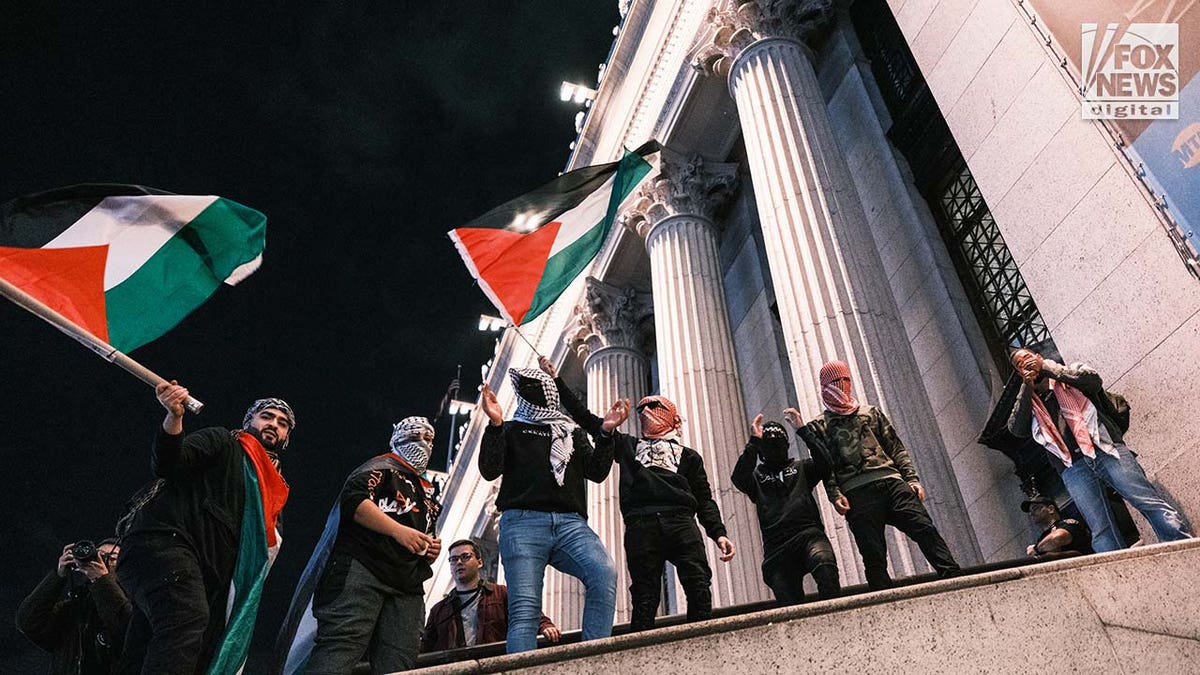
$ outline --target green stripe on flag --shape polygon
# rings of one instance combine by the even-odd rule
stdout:
[[[265,215],[233,201],[218,199],[187,224],[128,278],[105,294],[109,341],[116,349],[127,352],[155,339],[172,328],[213,294],[218,286],[238,267],[255,259],[265,247]]]
[[[604,243],[615,219],[617,210],[626,197],[651,170],[651,165],[636,153],[626,151],[614,177],[611,195],[605,218],[581,237],[547,260],[547,264],[528,310],[519,323],[524,324],[533,320],[549,308],[594,258]]]
[[[245,501],[237,560],[231,582],[234,590],[233,606],[220,642],[207,670],[208,675],[226,675],[239,672],[247,658],[266,576],[269,570],[269,559],[261,490],[252,460],[243,454],[243,466]],[[215,607],[211,611],[221,611]]]

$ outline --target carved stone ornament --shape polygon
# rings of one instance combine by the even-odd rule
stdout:
[[[622,223],[645,237],[651,227],[666,217],[683,214],[698,216],[712,221],[717,210],[727,202],[736,191],[738,185],[737,164],[706,162],[698,155],[685,158],[671,153],[664,149],[659,173],[639,189],[632,204],[622,215]]]
[[[653,316],[651,293],[640,292],[630,287],[619,287],[589,276],[586,280],[585,297],[574,310],[570,326],[564,336],[566,343],[576,349],[577,354],[582,358],[604,347],[622,347],[638,351],[644,342],[645,323]]]
[[[705,20],[716,29],[711,42],[699,49],[692,63],[693,68],[705,74],[727,77],[732,63],[743,50],[758,40],[769,37],[790,37],[806,42],[822,33],[831,21],[833,0],[731,0],[710,9]]]

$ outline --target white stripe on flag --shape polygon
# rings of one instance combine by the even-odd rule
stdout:
[[[563,213],[555,220],[562,223],[548,257],[552,257],[569,246],[601,223],[606,216],[616,174],[614,174],[600,187],[587,196],[582,202],[572,209]]]
[[[109,254],[105,270],[104,291],[110,290],[128,278],[176,234],[181,229],[219,198],[215,196],[152,195],[148,196],[117,196],[104,198],[101,202],[43,248],[65,248],[110,245]]]

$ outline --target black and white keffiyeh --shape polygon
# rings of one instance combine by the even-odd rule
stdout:
[[[650,468],[657,467],[677,474],[682,455],[683,447],[673,435],[668,438],[643,438],[638,440],[635,451],[635,459],[644,466]]]
[[[557,385],[549,375],[537,368],[509,369],[510,378],[515,390],[519,392],[522,378],[536,380],[542,385],[546,406],[534,404],[517,394],[518,406],[512,418],[516,421],[549,426],[551,430],[550,465],[556,481],[560,487],[564,482],[566,468],[574,452],[574,445],[571,438],[575,425],[569,417],[561,411]]]
[[[395,424],[390,442],[392,452],[403,458],[407,462],[420,474],[426,471],[432,448],[432,444],[423,438],[423,432],[427,431],[431,434],[435,431],[427,418],[420,416],[410,416]]]

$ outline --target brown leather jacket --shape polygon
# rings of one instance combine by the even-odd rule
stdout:
[[[457,611],[454,606],[454,588],[431,609],[420,640],[420,652],[429,652],[464,647],[458,626]],[[478,602],[478,624],[476,644],[482,644],[505,641],[508,627],[507,604],[507,589],[505,585],[481,581],[482,590]],[[539,634],[555,625],[544,613],[539,624]]]

